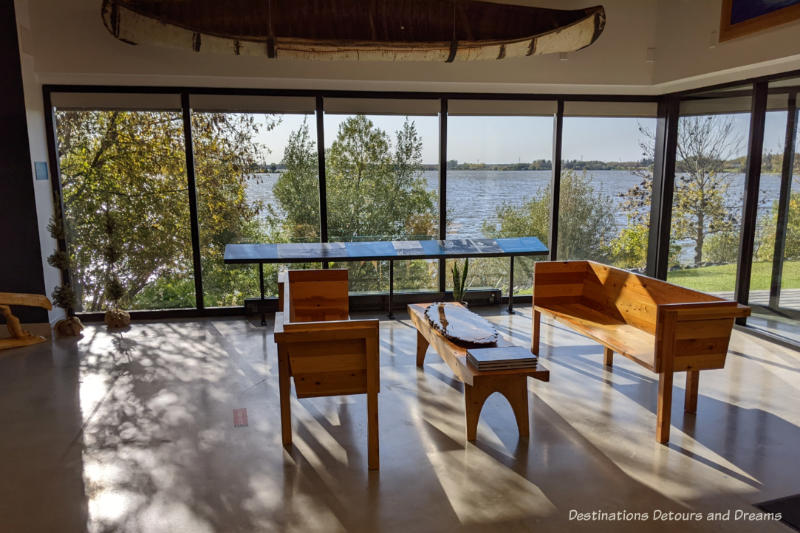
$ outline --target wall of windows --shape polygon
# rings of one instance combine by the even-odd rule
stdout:
[[[563,124],[563,136],[557,258],[562,259],[588,259],[625,268],[643,271],[646,265],[652,189],[656,106],[650,103],[566,102]]]
[[[552,101],[521,102],[517,101],[490,102],[473,100],[453,100],[448,106],[447,173],[447,239],[464,239],[535,236],[547,245],[549,239],[550,217],[550,197],[553,119],[557,104]],[[509,258],[480,258],[470,260],[467,286],[474,288],[494,288],[506,293],[509,285]],[[531,294],[533,259],[520,258],[515,261],[514,294]],[[447,287],[452,287],[452,259],[447,264]]]
[[[313,93],[306,91],[190,91],[183,104],[180,93],[160,94],[148,89],[44,88],[54,107],[54,125],[68,253],[80,311],[100,311],[109,304],[105,286],[116,276],[125,287],[124,308],[144,309],[236,306],[260,292],[256,267],[223,265],[224,245],[239,242],[307,243],[323,241],[436,239],[442,231],[448,240],[534,235],[549,244],[552,216],[558,216],[558,259],[592,259],[639,270],[667,264],[669,281],[732,298],[736,285],[742,227],[752,228],[755,222],[742,220],[750,118],[755,84],[719,88],[674,96],[680,102],[677,135],[664,128],[674,113],[665,97],[661,120],[655,121],[656,99],[615,97],[608,100],[563,96],[563,127],[555,130],[557,101],[481,96],[396,95]],[[784,255],[777,261],[779,229],[777,214],[786,126],[800,81],[787,79],[769,85],[750,284],[749,302],[784,310],[800,307],[793,295],[800,287],[794,250],[799,162],[788,182]],[[452,261],[440,273],[438,261],[395,261],[394,291],[438,291],[441,276],[449,290]],[[354,293],[386,293],[389,288],[389,262],[331,265],[350,269]],[[469,287],[508,289],[508,258],[472,260]],[[650,212],[671,216],[669,253],[649,241]],[[558,130],[562,147],[557,212],[551,213],[553,147]],[[533,260],[517,259],[513,294],[529,294]],[[675,146],[674,188],[667,164],[654,169],[656,129],[663,139],[659,154]],[[266,295],[275,295],[277,267],[265,267]],[[119,245],[121,257],[109,268],[104,251],[112,240]],[[194,244],[189,198],[196,196],[198,239]],[[185,142],[192,141],[193,173],[187,171]],[[661,185],[672,188],[672,203],[664,205]],[[201,274],[203,294],[195,295],[195,271]],[[773,288],[776,268],[782,273],[779,286]],[[325,138],[325,150],[318,151],[318,134]],[[183,116],[190,117],[191,130],[184,131]]]
[[[92,95],[88,96],[64,94],[53,100],[64,214],[64,230],[70,262],[70,273],[78,311],[101,311],[113,303],[109,293],[109,283],[116,278],[125,290],[119,304],[128,309],[186,308],[195,306],[189,209],[182,117],[179,98],[171,95]]]

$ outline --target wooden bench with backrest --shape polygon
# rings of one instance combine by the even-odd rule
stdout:
[[[282,272],[279,276],[279,310],[275,318],[275,340],[278,348],[282,441],[285,446],[291,445],[292,437],[290,403],[290,378],[294,378],[295,390],[298,398],[358,394],[367,394],[368,434],[368,465],[371,470],[379,469],[378,424],[379,360],[379,320],[349,320],[348,270],[329,269],[325,270],[301,270]]]
[[[535,264],[533,282],[533,331],[531,352],[538,354],[539,348],[541,314],[546,314],[603,345],[605,364],[611,367],[614,351],[659,374],[656,439],[663,444],[669,440],[673,372],[686,371],[685,412],[696,413],[699,378],[699,371],[724,367],[734,319],[750,315],[750,307],[642,275],[590,261],[566,261],[562,262],[539,262]]]

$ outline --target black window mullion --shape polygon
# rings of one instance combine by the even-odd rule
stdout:
[[[184,147],[186,162],[187,182],[189,203],[191,236],[196,303],[196,308],[200,310],[204,309],[204,296],[202,278],[202,271],[197,201],[195,170],[193,151],[193,142],[189,93],[185,91],[181,93],[181,101],[184,135]]]
[[[674,187],[680,101],[674,97],[668,96],[663,98],[658,105],[650,213],[650,220],[646,268],[647,275],[664,280],[666,280],[669,264],[671,221]]]
[[[553,261],[557,259],[558,233],[558,224],[560,197],[561,171],[562,163],[563,116],[564,114],[564,100],[560,98],[557,102],[557,109],[553,119],[553,132],[552,145],[553,147],[551,169],[552,167],[551,186],[550,224],[549,241],[549,260]]]
[[[325,149],[324,140],[324,101],[322,96],[317,96],[315,113],[316,117],[317,139],[319,194],[320,237],[320,242],[328,242],[329,238],[328,231],[327,202],[326,179]]]
[[[749,133],[747,159],[742,216],[742,225],[736,276],[735,297],[736,301],[742,304],[748,304],[757,217],[757,211],[761,170],[763,151],[763,145],[768,89],[768,84],[765,80],[753,83],[753,92]],[[737,324],[746,324],[746,317],[737,318]]]
[[[447,148],[447,130],[448,100],[444,96],[441,100],[441,104],[439,120],[439,240],[445,240],[447,232],[447,218],[446,214],[447,202],[446,198]],[[446,267],[444,259],[439,259],[438,269],[439,281],[439,292],[444,293],[446,290]]]

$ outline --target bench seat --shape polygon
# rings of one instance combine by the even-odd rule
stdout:
[[[545,306],[536,306],[535,311],[545,312],[573,329],[618,353],[635,361],[655,372],[654,336],[633,326],[609,316],[582,303],[568,303],[566,304],[549,304]]]

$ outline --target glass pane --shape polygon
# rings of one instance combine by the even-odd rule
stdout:
[[[224,265],[224,245],[232,243],[284,242],[319,242],[319,190],[315,116],[301,114],[227,113],[194,112],[192,116],[204,297],[206,307],[242,305],[244,298],[259,296],[258,268],[254,265]],[[277,265],[264,265],[265,296],[277,296]],[[287,265],[291,268],[307,268],[315,265]]]
[[[778,207],[787,118],[787,111],[768,111],[766,115],[758,207],[758,213],[750,285],[749,304],[769,305],[771,280],[773,276],[773,268],[776,237]]]
[[[549,239],[550,195],[553,118],[549,116],[448,116],[447,223],[447,239],[456,239],[536,236],[546,245]],[[497,288],[508,291],[509,258],[470,259],[467,286],[473,288]],[[515,294],[531,294],[533,261],[530,257],[515,260]],[[452,288],[452,261],[447,261],[447,286]]]
[[[559,221],[558,258],[574,260],[588,259],[628,269],[643,271],[646,265],[652,185],[656,119],[643,117],[564,117]]]
[[[79,311],[101,311],[111,304],[106,288],[110,279],[117,277],[125,291],[118,304],[125,309],[149,309],[195,307],[195,301],[182,113],[155,111],[86,111],[56,110],[56,121],[67,238],[74,288],[77,294]],[[105,252],[112,243],[119,253],[119,259],[110,265]],[[110,225],[105,224],[109,218],[114,222]]]
[[[434,116],[411,116],[351,114],[347,115],[325,114],[326,147],[326,183],[329,241],[378,241],[435,239],[438,233],[438,118]],[[397,291],[431,289],[438,287],[436,261],[410,261],[396,261],[394,267],[394,286]],[[389,285],[389,261],[372,262],[335,264],[332,266],[350,269],[350,292],[387,292]]]
[[[715,104],[714,113],[681,116],[679,120],[674,191],[672,213],[670,270],[668,274],[668,281],[697,290],[718,294],[726,298],[733,298],[740,237],[746,160],[747,139],[750,121],[750,113],[725,113],[725,99],[704,103],[703,107]],[[736,98],[735,109],[748,108],[749,104]]]

